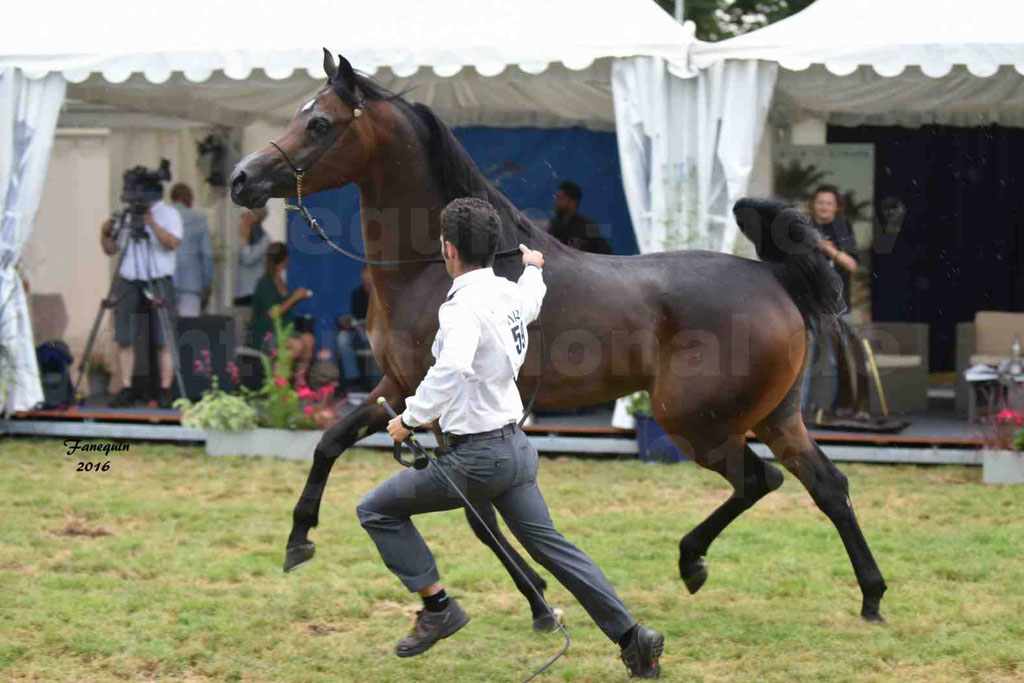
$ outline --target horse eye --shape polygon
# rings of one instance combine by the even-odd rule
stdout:
[[[330,124],[326,119],[319,117],[315,117],[310,120],[307,125],[307,130],[312,133],[317,135],[326,133],[330,129]]]

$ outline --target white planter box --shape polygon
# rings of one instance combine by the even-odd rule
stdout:
[[[209,455],[231,455],[272,456],[290,459],[312,459],[314,450],[323,434],[321,430],[291,430],[261,428],[242,432],[228,432],[212,430],[207,430],[206,450]]]
[[[1024,484],[1024,454],[1012,451],[1002,450],[983,450],[983,484]]]

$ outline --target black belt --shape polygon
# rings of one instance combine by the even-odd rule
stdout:
[[[515,432],[516,427],[516,423],[511,423],[501,428],[485,432],[464,435],[460,434],[445,433],[444,435],[449,445],[454,445],[469,442],[511,435]]]

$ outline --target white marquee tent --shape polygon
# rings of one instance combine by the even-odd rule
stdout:
[[[1024,20],[1024,4],[1016,0],[868,0],[818,0],[803,11],[760,30],[719,43],[699,43],[692,48],[692,63],[697,69],[739,60],[773,63],[779,66],[772,116],[787,122],[811,114],[840,125],[866,124],[915,126],[931,123],[972,127],[992,123],[1013,126],[1024,126],[1024,38],[1019,30]]]
[[[787,126],[811,116],[828,123],[850,126],[864,124],[917,126],[929,123],[970,126],[992,123],[1024,127],[1024,42],[1018,29],[1024,20],[1024,4],[1018,0],[978,0],[967,5],[960,0],[818,0],[803,11],[760,30],[721,43],[692,43],[686,73],[655,58],[616,62],[613,74],[621,164],[634,227],[642,250],[693,246],[729,251],[735,247],[738,230],[731,216],[731,205],[747,188],[766,121]]]
[[[15,349],[13,386],[0,388],[3,411],[26,409],[41,399],[24,294],[13,268],[33,228],[59,111],[73,109],[98,126],[113,113],[131,112],[201,124],[236,128],[261,121],[276,126],[289,119],[297,106],[323,83],[321,45],[344,54],[356,68],[399,90],[415,85],[408,98],[432,105],[450,125],[615,128],[615,117],[610,80],[613,62],[620,58],[653,57],[682,69],[692,34],[649,0],[617,0],[613,2],[457,0],[434,3],[400,0],[380,4],[313,0],[297,4],[260,0],[241,4],[218,0],[187,0],[171,6],[122,0],[60,5],[58,18],[52,5],[20,2],[4,10],[7,30],[0,58],[0,186],[6,192],[0,246],[0,300],[8,302],[0,313],[0,331],[5,347]]]
[[[6,35],[0,66],[18,66],[31,78],[58,71],[69,82],[68,97],[235,126],[261,117],[287,121],[295,105],[323,80],[321,45],[343,54],[359,69],[392,86],[419,85],[411,96],[434,106],[451,125],[588,125],[609,130],[614,126],[608,77],[611,58],[653,54],[671,60],[685,60],[689,35],[651,0],[619,0],[602,4],[582,0],[502,2],[497,0],[396,1],[383,3],[316,0],[295,4],[264,0],[241,4],[220,0],[179,2],[172,8],[123,0],[65,6],[59,22],[52,21],[52,9],[41,3],[21,3],[6,11],[9,25],[22,27]]]

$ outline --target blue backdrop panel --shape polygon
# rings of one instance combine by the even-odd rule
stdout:
[[[581,211],[600,223],[605,236],[617,254],[636,254],[637,248],[622,188],[615,134],[594,132],[579,128],[561,129],[468,127],[454,130],[455,134],[487,177],[518,207],[534,220],[545,226],[553,210],[553,194],[563,180],[573,180],[583,189]],[[337,317],[350,311],[350,292],[358,285],[361,265],[335,253],[315,236],[295,212],[288,212],[288,234],[290,256],[289,287],[305,286],[313,290],[315,296],[295,306],[296,313],[315,315],[318,346],[333,346],[334,323]],[[363,254],[359,220],[359,200],[357,188],[350,186],[343,189],[320,192],[303,200],[334,242]]]

